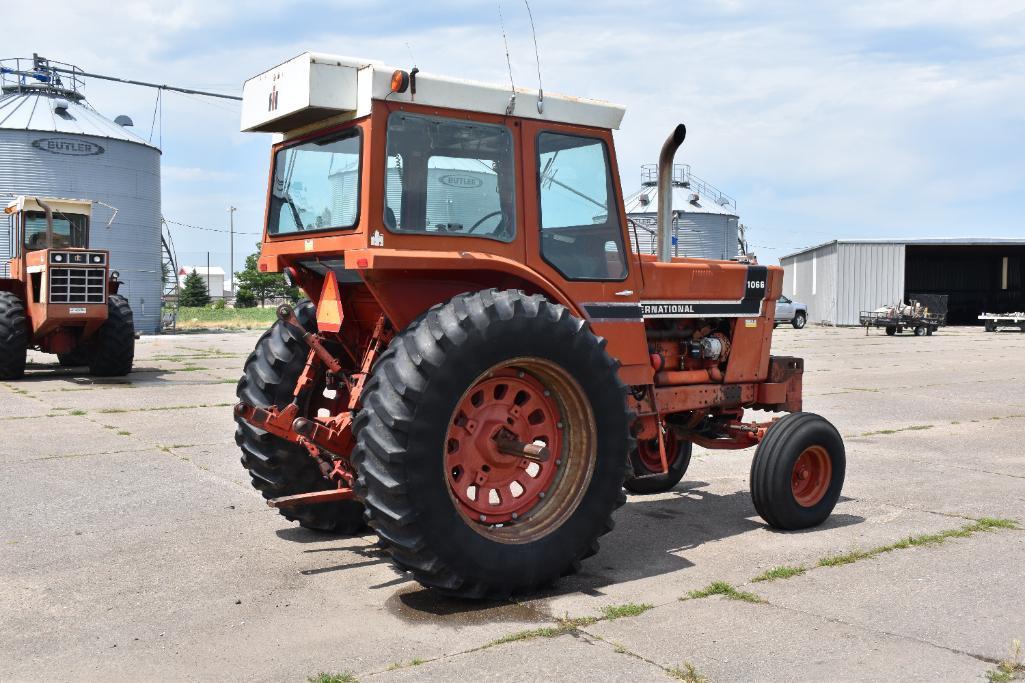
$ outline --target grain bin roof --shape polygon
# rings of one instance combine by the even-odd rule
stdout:
[[[63,134],[88,136],[125,141],[155,148],[155,146],[94,110],[83,100],[79,101],[42,90],[24,90],[5,93],[0,98],[0,130],[24,130]]]
[[[722,205],[700,194],[697,203],[690,202],[692,195],[696,194],[693,189],[673,184],[672,190],[673,197],[672,206],[674,211],[689,213],[716,214],[737,217],[737,211],[729,206]],[[628,196],[624,200],[626,214],[632,215],[649,213],[653,214],[657,213],[658,199],[658,186],[646,186]]]
[[[835,244],[894,244],[932,246],[1025,246],[1025,239],[1019,238],[997,238],[962,237],[958,238],[913,238],[909,239],[889,238],[855,239],[843,239],[833,240],[798,250],[780,257],[780,259],[788,258],[815,251],[823,247]]]

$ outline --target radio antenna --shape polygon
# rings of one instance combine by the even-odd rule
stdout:
[[[531,8],[529,4],[529,0],[524,0],[530,22],[535,50],[535,54],[537,67],[538,81],[538,94],[537,109],[539,114],[543,114],[544,100],[543,87],[542,87],[539,51],[534,23]]]
[[[500,20],[500,24],[505,50],[512,93],[506,108],[506,115],[511,116],[515,108],[516,96],[516,92],[511,65],[511,60],[506,32],[504,24],[504,17],[503,17],[501,0],[497,0],[498,9]]]

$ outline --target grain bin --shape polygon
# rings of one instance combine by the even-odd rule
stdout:
[[[723,260],[736,259],[739,253],[738,216],[735,200],[708,183],[693,175],[689,165],[678,164],[673,166],[673,256],[679,256]],[[655,233],[657,225],[658,188],[657,165],[644,165],[642,169],[642,188],[625,198],[626,214],[637,226],[630,225],[631,238],[640,254],[655,254]]]
[[[123,282],[121,293],[128,297],[134,314],[136,330],[145,333],[159,332],[161,308],[160,150],[125,128],[132,123],[127,117],[118,117],[119,124],[102,115],[88,104],[82,91],[82,80],[77,74],[58,73],[54,67],[75,71],[74,67],[39,58],[0,60],[0,201],[17,194],[86,199],[101,203],[94,205],[89,246],[111,250],[111,268],[118,271]],[[0,272],[6,276],[11,247],[9,223],[0,220]],[[112,226],[105,227],[113,213],[111,206],[118,210]]]

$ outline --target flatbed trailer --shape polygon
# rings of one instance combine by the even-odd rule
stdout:
[[[865,327],[867,335],[872,327],[884,329],[887,335],[891,336],[901,333],[906,329],[912,330],[916,336],[930,336],[941,326],[945,323],[945,316],[928,314],[924,315],[892,314],[892,312],[868,311],[861,311],[859,317],[861,326]]]
[[[1025,332],[1025,312],[1016,312],[999,314],[989,313],[983,313],[977,317],[984,322],[986,332],[994,332],[1001,328],[1018,328],[1020,331]]]

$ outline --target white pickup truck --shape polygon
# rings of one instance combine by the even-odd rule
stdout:
[[[781,294],[777,302],[775,316],[775,325],[788,322],[796,329],[801,329],[806,325],[808,308],[806,304],[795,301]]]

